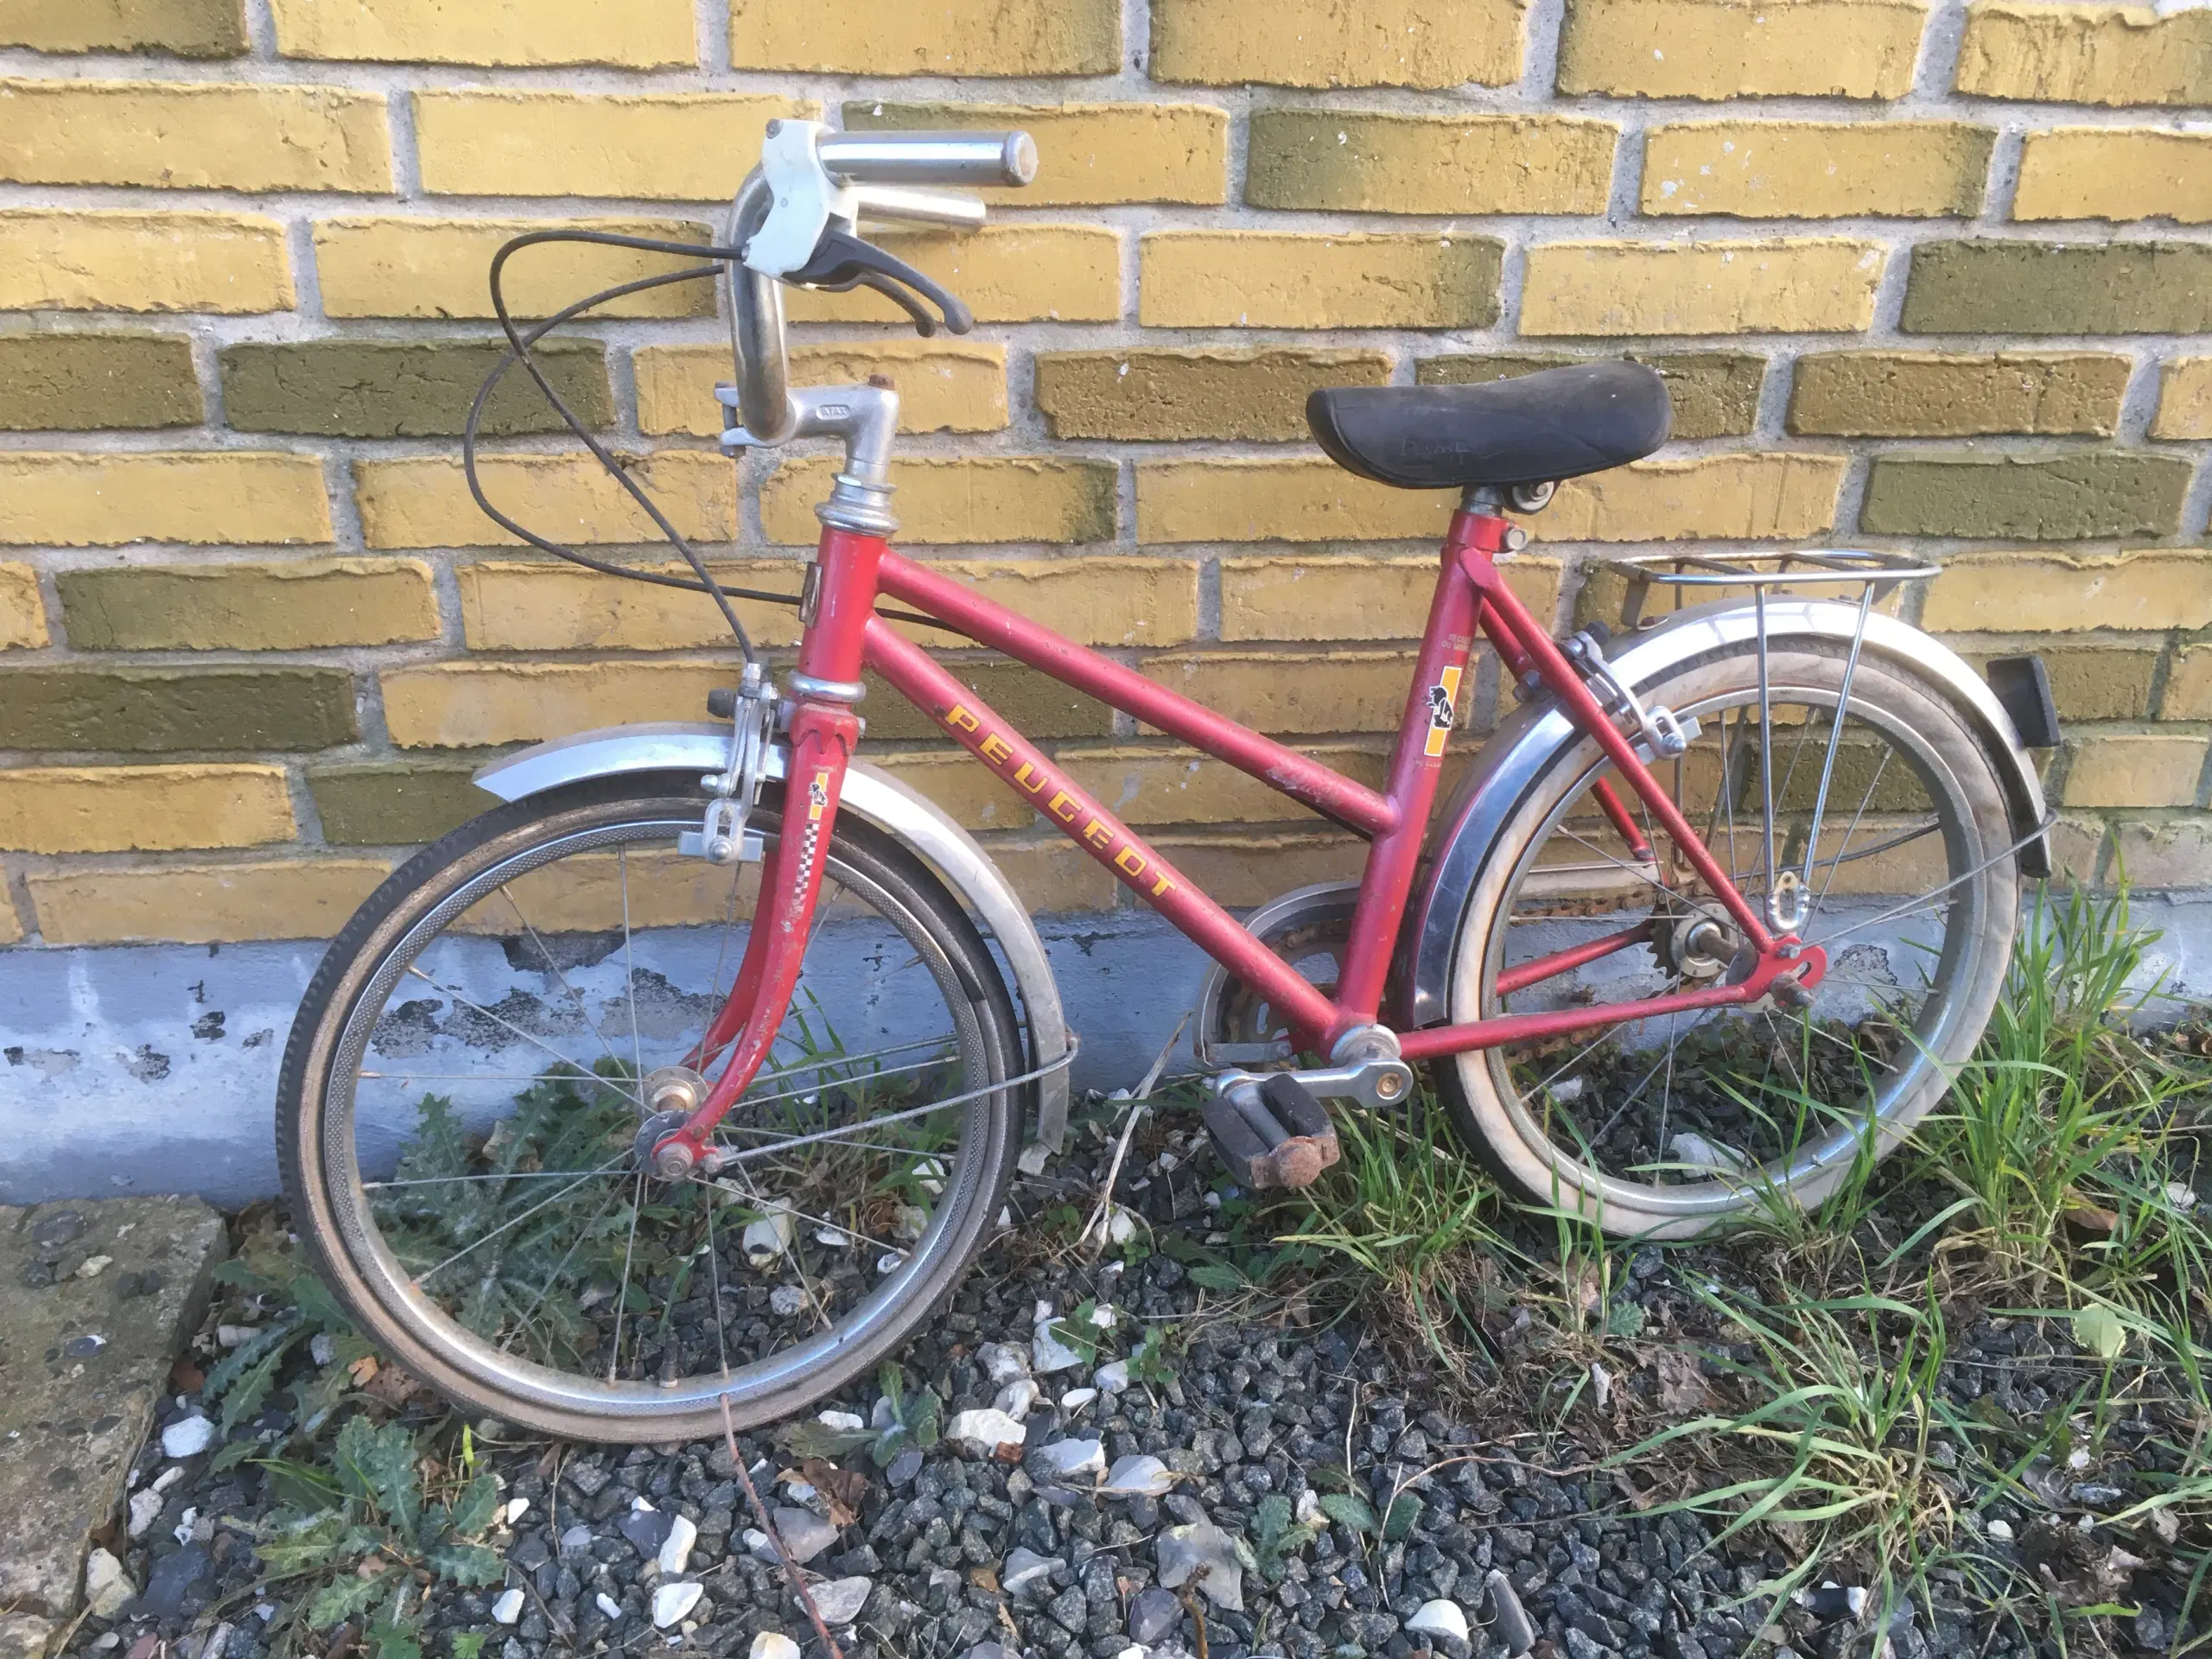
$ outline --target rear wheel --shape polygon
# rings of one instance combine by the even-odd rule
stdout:
[[[1767,715],[1761,720],[1758,650],[1749,641],[1682,664],[1639,695],[1700,724],[1687,754],[1651,769],[1738,888],[1763,912],[1779,887],[1783,911],[1802,908],[1797,936],[1827,951],[1827,972],[1808,1007],[1759,1002],[1635,1020],[1606,1030],[1465,1054],[1439,1065],[1440,1088],[1463,1135],[1522,1197],[1579,1211],[1614,1234],[1685,1238],[1776,1205],[1812,1205],[1836,1189],[1862,1157],[1885,1153],[1936,1103],[1976,1046],[2002,985],[2018,916],[2018,868],[2003,787],[1979,738],[1943,695],[1896,663],[1862,657],[1843,709],[1844,648],[1787,639],[1770,645]],[[1449,1008],[1453,1022],[1543,1010],[1607,1007],[1725,982],[1748,963],[1739,931],[1589,737],[1566,745],[1510,817],[1469,905],[1454,959]],[[1575,970],[1535,978],[1529,964],[1609,938],[1630,941]],[[1608,779],[1653,852],[1645,861],[1606,817],[1594,787]]]
[[[645,777],[586,784],[496,809],[425,850],[387,881],[333,944],[296,1020],[283,1072],[278,1142],[294,1217],[364,1332],[424,1380],[459,1400],[546,1432],[603,1441],[666,1441],[721,1431],[722,1397],[741,1425],[798,1410],[878,1363],[953,1289],[998,1212],[1018,1140],[1021,1061],[1013,1007],[986,944],[921,861],[850,817],[838,821],[798,988],[766,1067],[716,1133],[731,1160],[719,1175],[663,1183],[641,1166],[645,1077],[661,1066],[692,1066],[744,952],[760,866],[720,868],[675,850],[705,804],[693,779]],[[780,796],[772,791],[753,818],[772,847],[781,825]]]

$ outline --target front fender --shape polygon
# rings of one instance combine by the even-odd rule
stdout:
[[[1408,907],[1403,975],[1406,1026],[1414,1028],[1446,1020],[1451,963],[1468,899],[1503,823],[1553,756],[1577,735],[1569,717],[1547,696],[1509,716],[1484,746],[1443,815],[1422,879]],[[1974,668],[1935,639],[1892,618],[1874,612],[1866,618],[1865,653],[1894,659],[1908,666],[1948,697],[1981,737],[2004,786],[2024,873],[2035,878],[2050,874],[2043,793],[2034,766],[2009,716]],[[1610,659],[1617,678],[1638,689],[1690,657],[1757,638],[1757,615],[1750,606],[1726,602],[1683,610],[1635,638]],[[1813,637],[1848,645],[1859,624],[1858,606],[1810,600],[1770,599],[1766,607],[1769,639]]]
[[[840,810],[853,813],[925,859],[997,942],[1013,973],[1034,1068],[1065,1058],[1072,1045],[1049,958],[1027,910],[982,846],[936,804],[880,768],[858,761],[849,764]],[[540,744],[488,765],[474,776],[477,787],[509,802],[586,779],[638,772],[682,772],[702,777],[722,770],[728,761],[730,728],[727,725],[656,722],[592,730]],[[1064,1065],[1039,1080],[1038,1139],[1057,1152],[1064,1143],[1070,1099],[1070,1071]],[[780,745],[771,749],[765,775],[776,780],[784,777],[786,750]]]

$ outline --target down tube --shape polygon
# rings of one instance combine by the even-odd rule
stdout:
[[[1300,1044],[1325,1053],[1346,1020],[1335,1003],[1254,937],[947,671],[878,618],[866,625],[867,662],[1071,840],[1224,966],[1285,1014]]]

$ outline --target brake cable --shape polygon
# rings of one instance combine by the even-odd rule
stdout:
[[[553,229],[524,233],[505,243],[493,257],[489,273],[491,299],[509,347],[479,388],[465,423],[461,446],[464,476],[476,505],[495,523],[528,544],[593,571],[622,579],[709,594],[721,611],[748,667],[757,661],[756,648],[730,601],[736,599],[799,607],[801,594],[722,585],[700,555],[620,462],[594,435],[550,381],[531,349],[558,327],[608,302],[664,286],[718,277],[724,264],[742,264],[739,249],[576,229]],[[518,363],[547,403],[600,464],[648,515],[662,537],[681,554],[695,579],[611,563],[533,531],[492,504],[478,475],[477,452],[482,419],[493,393]],[[510,257],[532,245],[559,242],[613,246],[640,251],[704,257],[716,262],[612,285],[559,310],[525,332],[514,322],[503,289],[504,267]],[[955,634],[965,632],[941,620],[912,613],[886,611],[885,618]]]

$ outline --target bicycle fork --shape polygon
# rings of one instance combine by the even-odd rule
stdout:
[[[860,677],[865,624],[874,607],[876,567],[886,548],[880,537],[825,528],[801,611],[806,632],[797,671],[788,677],[787,760],[781,834],[764,853],[754,915],[732,991],[686,1069],[672,1071],[663,1086],[646,1085],[648,1121],[640,1147],[645,1165],[663,1179],[680,1179],[696,1171],[713,1173],[721,1161],[711,1137],[766,1062],[783,1026],[810,942],[826,859],[846,776],[862,725],[851,709],[863,693]],[[729,1058],[709,1087],[701,1088],[704,1069],[726,1048]]]

